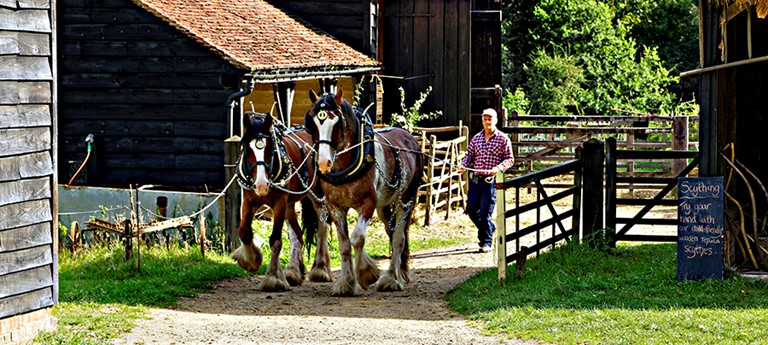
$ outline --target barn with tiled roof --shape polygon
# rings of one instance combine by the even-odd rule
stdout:
[[[245,103],[246,108],[267,112],[275,102],[280,105],[276,111],[289,120],[294,89],[297,83],[308,83],[319,89],[318,79],[324,81],[339,78],[354,88],[354,78],[380,70],[379,62],[261,0],[243,1],[210,0],[194,1],[170,0],[106,0],[102,1],[62,0],[59,4],[59,143],[60,177],[67,182],[86,155],[86,136],[93,133],[95,142],[84,172],[79,174],[73,184],[128,186],[128,183],[220,187],[224,185],[224,140],[239,129],[239,114],[234,114],[224,105],[229,96],[246,87],[245,81],[255,81],[254,90]]]

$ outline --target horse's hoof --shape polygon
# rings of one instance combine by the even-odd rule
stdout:
[[[381,272],[375,262],[366,255],[358,262],[357,276],[357,280],[360,285],[363,289],[367,290],[370,285],[375,283],[380,278]]]
[[[403,291],[405,287],[404,283],[398,280],[393,278],[389,273],[385,273],[381,278],[376,284],[375,289],[377,291],[383,292],[390,291]]]
[[[332,278],[329,270],[327,269],[322,269],[314,268],[309,272],[308,276],[308,280],[314,282],[332,282]]]
[[[331,296],[338,297],[351,297],[357,295],[356,285],[354,281],[348,282],[342,280],[338,280],[333,286],[331,292]]]
[[[277,292],[290,291],[291,287],[287,281],[278,279],[277,277],[271,276],[266,276],[262,281],[258,289],[262,291],[269,292]]]
[[[253,254],[251,258],[247,257],[249,256],[243,248],[244,247],[240,247],[232,254],[232,258],[238,263],[238,265],[242,268],[251,273],[256,274],[259,270],[261,266],[262,260],[261,255]]]
[[[358,282],[363,289],[367,290],[369,286],[375,283],[380,278],[380,272],[377,268],[376,270],[371,270],[360,272],[358,272]]]
[[[284,272],[285,276],[286,279],[290,286],[298,286],[302,285],[304,278],[300,271],[299,271],[294,268],[289,268],[287,267]]]

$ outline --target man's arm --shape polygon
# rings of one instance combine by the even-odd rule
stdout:
[[[502,157],[505,157],[503,161],[498,165],[496,167],[494,173],[497,171],[503,172],[510,168],[514,165],[514,157],[512,153],[511,140],[504,134],[505,142],[505,146],[502,152]]]

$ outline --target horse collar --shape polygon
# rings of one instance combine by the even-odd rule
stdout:
[[[357,145],[356,149],[352,150],[353,155],[352,162],[348,167],[336,172],[332,171],[326,174],[318,173],[319,177],[323,180],[334,185],[338,185],[354,181],[367,172],[373,165],[375,161],[374,146],[374,132],[372,124],[367,114],[362,113],[359,108],[355,108],[355,119],[360,124],[356,128],[356,134],[352,146]],[[341,118],[342,130],[344,127],[344,117]]]

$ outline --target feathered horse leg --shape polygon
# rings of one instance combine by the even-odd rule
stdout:
[[[331,296],[353,296],[357,294],[356,287],[357,283],[355,274],[353,272],[352,253],[348,231],[346,217],[346,209],[344,212],[338,211],[332,213],[334,221],[337,227],[337,234],[341,259],[341,274],[339,279],[332,285]]]
[[[299,226],[297,219],[296,213],[292,205],[286,209],[286,218],[288,222],[289,232],[289,236],[291,244],[291,253],[289,262],[284,271],[286,279],[291,286],[298,286],[303,283],[306,270],[304,262],[303,251],[303,247],[302,230]]]
[[[250,193],[245,193],[243,202],[241,206],[241,218],[239,228],[239,236],[241,240],[241,244],[232,254],[233,259],[244,269],[249,272],[256,274],[261,266],[263,258],[260,248],[254,244],[254,239],[252,225],[254,214],[254,206],[248,201],[251,197]]]
[[[367,253],[364,248],[367,232],[367,227],[373,213],[374,205],[365,205],[362,209],[358,211],[360,215],[357,220],[356,225],[351,237],[351,241],[355,251],[355,259],[357,279],[358,283],[362,288],[367,290],[369,286],[377,281],[380,275],[380,270],[377,265]]]
[[[280,253],[282,246],[282,229],[285,217],[285,213],[286,203],[275,203],[273,210],[273,229],[269,239],[271,251],[271,258],[263,279],[258,289],[264,291],[286,291],[292,289],[285,276],[281,267],[280,258]]]

